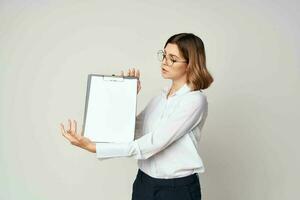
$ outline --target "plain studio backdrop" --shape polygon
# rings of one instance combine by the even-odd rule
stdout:
[[[137,161],[132,158],[117,158],[101,162],[91,153],[71,145],[61,134],[59,123],[67,124],[67,118],[76,119],[80,130],[83,118],[87,77],[88,73],[117,74],[131,67],[140,68],[142,89],[138,97],[138,113],[149,102],[150,98],[159,93],[161,88],[171,82],[162,78],[156,53],[171,35],[182,32],[190,32],[196,34],[204,41],[207,57],[207,66],[215,79],[211,87],[204,91],[208,98],[209,110],[200,145],[206,172],[200,175],[203,200],[268,200],[299,199],[300,169],[299,145],[300,95],[299,37],[300,27],[299,1],[250,0],[244,1],[157,1],[60,1],[0,0],[0,7],[0,199],[11,200],[38,200],[69,199],[78,200],[87,199],[130,200],[133,182],[137,172]]]

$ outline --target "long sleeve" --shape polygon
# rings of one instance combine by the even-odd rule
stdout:
[[[118,156],[117,155],[117,154],[114,156],[111,154],[111,156],[109,156],[110,154],[104,154],[105,147],[107,149],[106,151],[109,151],[112,146],[121,145],[119,147],[120,149],[125,148],[128,143],[100,143],[96,143],[96,152],[97,158],[101,161],[114,157]],[[141,137],[143,132],[143,123],[145,114],[147,107],[146,107],[136,116],[135,131],[134,136],[134,140]],[[112,152],[109,153],[114,153],[112,149]],[[124,145],[122,146],[121,146],[122,144]],[[101,154],[100,152],[101,150]],[[108,153],[110,152],[106,152]]]
[[[147,159],[152,156],[161,151],[187,133],[199,123],[207,102],[205,96],[200,95],[195,98],[190,98],[182,99],[179,106],[173,112],[170,117],[161,120],[159,125],[152,131],[147,133],[139,138],[127,143],[96,143],[96,150],[97,158],[100,159],[112,157],[133,157],[136,159]]]
[[[111,158],[116,157],[129,156],[131,155],[124,154],[115,151],[119,151],[123,150],[123,153],[129,147],[130,143],[96,143],[96,157],[101,161]],[[134,140],[141,137],[143,134],[143,129],[145,113],[146,113],[149,106],[155,99],[155,97],[153,97],[143,110],[138,114],[136,116],[136,122],[135,127]]]
[[[143,123],[146,110],[146,108],[144,108],[136,117],[135,129],[134,138],[135,140],[141,137],[143,132]]]

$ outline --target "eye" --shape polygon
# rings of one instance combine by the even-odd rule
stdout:
[[[169,59],[173,62],[175,62],[177,61],[173,58],[171,58]]]

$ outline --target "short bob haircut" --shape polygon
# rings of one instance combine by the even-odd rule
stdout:
[[[187,69],[187,84],[189,85],[191,84],[193,88],[192,90],[200,90],[207,89],[211,84],[214,80],[209,72],[206,67],[206,57],[204,45],[202,40],[197,36],[191,33],[179,33],[170,37],[166,42],[164,48],[166,47],[168,43],[175,44],[177,45],[180,53],[183,58],[186,59],[188,64]]]

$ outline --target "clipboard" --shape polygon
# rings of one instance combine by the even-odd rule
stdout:
[[[96,74],[88,74],[87,86],[85,103],[83,129],[83,135],[92,141],[97,143],[100,142],[129,142],[134,140],[135,123],[137,108],[137,77],[123,76]]]

